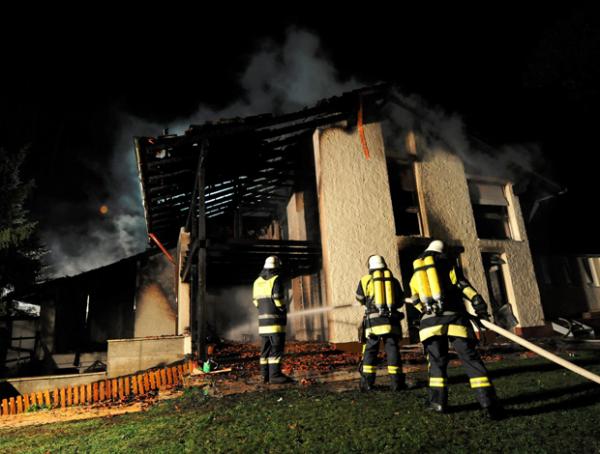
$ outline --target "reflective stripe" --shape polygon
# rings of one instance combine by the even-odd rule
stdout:
[[[458,281],[456,274],[456,270],[453,267],[449,274],[450,280],[453,285],[456,285]]]
[[[390,374],[397,374],[399,369],[399,366],[387,366],[389,375]]]
[[[265,365],[269,363],[268,362],[267,358],[260,358],[260,363],[261,365]]]
[[[253,299],[253,304],[256,306],[254,307],[258,307],[258,301],[257,299]]]
[[[451,324],[447,325],[442,324],[429,327],[419,330],[419,337],[421,342],[431,337],[441,335],[445,335],[464,338],[468,337],[468,331],[467,327],[460,325]]]
[[[268,360],[268,364],[279,364],[281,361],[281,357],[269,357]]]
[[[271,325],[269,326],[259,326],[259,334],[269,334],[285,332],[285,326],[275,325]]]
[[[465,287],[462,291],[462,292],[467,298],[467,299],[471,300],[477,293],[472,287]]]
[[[258,316],[259,320],[270,319],[275,319],[284,318],[280,315],[276,314],[263,314]]]
[[[362,371],[363,369],[363,373],[376,373],[376,367],[372,365],[369,365],[363,364]]]
[[[393,330],[391,325],[390,324],[386,324],[384,325],[374,326],[365,330],[365,333],[368,337],[370,334],[379,335],[383,335],[391,333]]]
[[[461,325],[457,325],[451,324],[452,325],[448,325],[448,336],[461,337],[465,338],[468,337],[468,331],[467,327]]]
[[[273,301],[276,307],[283,307],[283,305],[284,305],[282,300],[280,299],[273,299]]]
[[[471,378],[470,380],[470,384],[471,388],[491,387],[492,386],[488,378],[489,377],[483,376],[485,377],[479,377]]]
[[[429,387],[446,387],[447,385],[447,378],[441,377],[430,377],[429,383]]]

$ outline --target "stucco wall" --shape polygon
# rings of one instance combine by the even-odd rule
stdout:
[[[138,273],[139,284],[136,295],[136,303],[134,337],[169,335],[175,334],[177,329],[177,309],[175,299],[174,271],[172,263],[162,254],[149,257],[148,262],[142,265]]]
[[[178,252],[177,256],[178,264],[175,277],[177,284],[177,334],[183,334],[187,332],[191,332],[190,321],[191,312],[190,301],[190,284],[182,281],[180,274],[182,268],[184,264],[184,260],[188,251],[190,242],[190,234],[185,232],[184,228],[181,228],[178,245]]]
[[[332,128],[316,131],[313,137],[323,259],[323,274],[325,281],[327,299],[326,304],[333,307],[351,304],[355,301],[355,293],[360,277],[368,271],[366,264],[368,257],[373,254],[383,255],[393,273],[399,275],[398,257],[392,208],[382,134],[380,124],[365,125],[365,133],[370,153],[370,160],[365,159],[358,133],[338,128]],[[363,311],[361,306],[331,310],[328,317],[329,340],[336,343],[356,341],[356,328],[362,317]]]
[[[508,189],[506,193],[518,233],[515,237],[521,240],[478,240],[463,164],[458,157],[442,149],[422,149],[419,163],[420,177],[419,185],[424,203],[424,213],[428,229],[427,236],[440,239],[463,246],[464,250],[461,259],[466,275],[475,288],[489,301],[488,291],[482,261],[481,252],[494,252],[503,254],[507,263],[503,270],[506,278],[508,297],[521,327],[539,326],[544,324],[542,308],[523,218],[517,197]]]
[[[110,378],[133,373],[142,370],[171,363],[180,360],[184,359],[185,355],[191,353],[191,340],[190,336],[162,336],[158,337],[152,337],[128,339],[108,340],[107,367],[107,376]]]

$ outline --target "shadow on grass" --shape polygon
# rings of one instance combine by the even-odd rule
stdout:
[[[501,403],[506,409],[506,416],[510,417],[529,416],[552,412],[586,407],[600,402],[600,387],[592,383],[585,383],[577,385],[521,394],[507,398],[501,399]],[[449,407],[448,412],[455,413],[479,410],[479,405],[473,402],[468,404],[454,405]],[[512,406],[524,405],[525,404],[531,404],[526,408],[509,408]],[[563,398],[562,400],[543,403],[545,401],[551,400]]]
[[[505,367],[493,368],[489,370],[489,374],[492,379],[496,379],[502,377],[510,377],[516,374],[521,374],[535,372],[550,372],[563,369],[563,367],[551,362],[538,364],[518,364]],[[590,358],[586,359],[582,359],[571,362],[581,367],[590,366],[596,366],[600,365],[600,358]],[[451,384],[467,383],[469,381],[466,374],[461,374],[457,375],[453,375],[448,378],[448,383]],[[450,368],[456,370],[461,368],[461,366],[454,368]]]

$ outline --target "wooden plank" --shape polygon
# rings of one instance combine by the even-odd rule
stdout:
[[[84,385],[80,385],[80,404],[84,404],[86,400],[86,386]]]
[[[35,392],[31,392],[33,393],[30,393],[30,400],[31,406],[33,406],[37,404],[37,401]]]
[[[121,376],[118,380],[118,391],[119,399],[123,400],[124,398],[124,382],[122,377]]]
[[[99,401],[101,402],[105,400],[106,399],[105,386],[105,381],[100,381],[99,384]]]
[[[169,387],[172,386],[173,382],[173,380],[171,368],[167,367],[166,371],[167,379],[167,384]]]
[[[51,408],[52,404],[52,403],[49,390],[46,390],[44,393],[44,401],[45,405],[49,408]]]
[[[19,414],[23,413],[23,400],[21,395],[20,395],[16,397],[16,413]]]
[[[66,406],[66,391],[64,387],[60,389],[60,406],[63,408],[67,407]]]
[[[124,379],[124,396],[127,397],[130,395],[130,377],[128,376],[127,375]]]
[[[90,383],[86,385],[86,403],[91,403],[92,401],[92,384]]]
[[[150,371],[148,375],[149,375],[149,378],[150,388],[153,390],[157,389],[154,371]]]
[[[111,386],[112,392],[112,396],[113,400],[117,400],[118,398],[118,390],[119,392],[118,385],[118,380],[116,379],[112,379]]]
[[[16,407],[15,398],[14,396],[9,398],[9,410],[11,415],[17,414],[16,413]]]
[[[138,385],[135,375],[131,377],[132,388],[132,392],[134,395],[138,395],[139,394]]]
[[[149,380],[148,373],[144,373],[143,376],[144,383],[144,387],[146,391],[146,392],[150,390],[150,385]]]
[[[43,395],[42,391],[38,391],[36,397],[38,405],[41,406],[44,404]]]
[[[1,410],[2,416],[8,415],[9,413],[9,403],[8,399],[4,398],[6,399],[2,399],[2,412]]]
[[[24,394],[26,395],[23,395],[24,406],[24,410],[27,411],[29,408],[31,404],[30,403],[29,395],[28,394]]]
[[[106,381],[105,379],[106,387],[106,400],[111,400],[112,396],[111,381],[107,379]]]
[[[182,382],[183,380],[184,373],[183,370],[183,365],[179,364],[177,367],[179,381]]]
[[[56,387],[53,392],[53,407],[58,408],[60,404],[60,396],[59,391]]]
[[[173,385],[176,385],[180,382],[178,381],[177,368],[174,366],[173,366],[169,369],[171,369],[171,373],[173,378]]]
[[[155,370],[157,371],[154,371],[156,383],[158,388],[161,389],[164,387],[164,384],[161,377],[161,371],[159,370]]]
[[[79,386],[75,386],[73,389],[73,405],[77,405],[80,403],[79,394]]]
[[[145,387],[144,389],[143,377],[140,373],[138,376],[137,374],[138,389],[140,394],[144,394],[146,391]]]
[[[93,394],[92,401],[94,402],[98,402],[99,400],[99,389],[98,382],[94,382],[92,386],[93,390],[92,392]]]
[[[188,372],[189,362],[187,361],[185,361],[182,366],[183,372],[185,374],[189,373]]]

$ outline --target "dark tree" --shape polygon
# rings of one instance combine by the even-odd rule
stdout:
[[[25,149],[12,153],[0,147],[0,315],[4,315],[6,311],[4,296],[11,291],[34,283],[40,270],[40,260],[42,252],[36,233],[37,222],[31,220],[25,206],[34,186],[33,180],[21,181],[21,167],[27,154]]]

